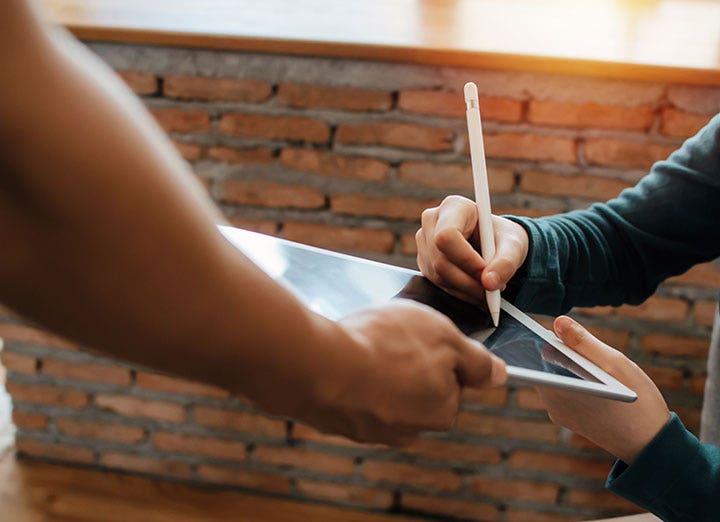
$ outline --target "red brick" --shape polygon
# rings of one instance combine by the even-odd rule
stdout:
[[[264,220],[256,220],[233,216],[227,216],[227,220],[232,226],[246,230],[257,232],[262,234],[275,236],[278,232],[278,223],[274,221]]]
[[[648,299],[642,304],[635,306],[624,305],[617,308],[616,314],[620,316],[626,316],[644,320],[668,322],[683,322],[688,316],[689,306],[686,301],[679,299],[653,296]]]
[[[93,463],[95,459],[93,451],[86,448],[57,443],[48,443],[26,438],[18,438],[15,443],[16,448],[21,454],[58,460],[89,464]]]
[[[192,395],[205,396],[219,398],[229,398],[230,392],[211,385],[163,375],[140,372],[137,375],[137,383],[140,387],[148,390],[186,395]]]
[[[509,507],[505,511],[505,522],[574,522],[587,521],[586,517],[578,515],[572,515],[534,511]]]
[[[447,491],[458,490],[462,482],[460,476],[450,471],[430,469],[404,463],[380,461],[366,461],[363,466],[363,474],[368,480],[380,482],[389,482]]]
[[[592,459],[581,457],[553,454],[521,450],[515,452],[510,456],[509,461],[510,466],[514,469],[527,469],[547,471],[571,475],[601,479],[606,477],[611,467],[612,463],[610,459],[604,460]]]
[[[568,163],[574,163],[576,159],[576,145],[573,139],[531,134],[506,133],[484,135],[485,150],[488,157],[540,161],[548,161]]]
[[[643,371],[647,374],[660,389],[669,389],[676,390],[682,388],[683,384],[683,371],[674,368],[651,366],[642,366]]]
[[[539,482],[534,482],[519,480],[505,480],[494,478],[473,477],[469,482],[474,492],[479,495],[502,499],[516,499],[544,503],[555,503],[558,497],[560,489],[559,485]]]
[[[325,197],[319,190],[303,185],[289,185],[278,183],[259,181],[249,181],[229,180],[224,183],[224,201],[246,205],[272,207],[314,209],[323,207],[325,203]]]
[[[294,468],[298,468],[307,469],[318,472],[339,475],[348,475],[353,473],[355,466],[355,462],[353,458],[337,456],[297,447],[257,446],[253,453],[253,460],[259,462],[281,466],[290,466]]]
[[[654,116],[654,110],[651,106],[628,107],[590,103],[582,104],[532,100],[529,105],[528,114],[528,120],[532,123],[544,125],[586,128],[602,128],[636,130],[645,131],[651,127]]]
[[[514,439],[521,439],[545,442],[559,442],[559,428],[547,421],[539,421],[497,417],[466,412],[460,412],[455,423],[455,429],[460,432],[487,436],[504,437]]]
[[[45,358],[42,364],[42,373],[49,376],[73,380],[111,384],[121,386],[127,386],[131,382],[129,370],[127,368],[91,363],[86,363],[49,359]]]
[[[107,452],[101,455],[101,464],[110,468],[120,469],[135,472],[163,476],[172,476],[186,479],[191,477],[191,469],[190,465],[185,463],[142,456],[115,452]]]
[[[482,389],[465,388],[462,392],[461,398],[463,402],[470,402],[486,406],[499,407],[505,406],[507,404],[508,396],[508,389],[504,387],[496,387],[498,388]]]
[[[62,406],[74,408],[84,408],[88,403],[88,397],[87,393],[81,391],[68,388],[61,388],[48,385],[22,384],[10,381],[6,385],[7,391],[11,395],[12,401],[18,403],[32,403],[50,405]]]
[[[77,351],[78,345],[66,339],[46,331],[24,325],[11,323],[0,323],[0,336],[6,344],[14,343],[19,344],[42,346]]]
[[[173,133],[181,133],[202,132],[210,130],[210,121],[208,113],[202,110],[186,110],[171,108],[158,108],[149,110],[160,125],[166,132]]]
[[[390,166],[387,162],[371,158],[345,156],[326,151],[307,149],[287,148],[282,150],[280,160],[283,166],[291,169],[332,176],[353,178],[376,182],[386,182],[390,172]]]
[[[420,438],[402,449],[404,453],[443,461],[474,462],[493,464],[500,462],[501,456],[499,449],[491,446],[482,446],[478,445],[457,443],[444,440]]]
[[[231,101],[249,103],[255,103],[267,100],[272,95],[272,85],[266,81],[227,78],[217,78],[169,75],[165,77],[163,90],[165,96],[173,98],[184,99]]]
[[[286,433],[286,422],[283,420],[271,418],[256,414],[242,411],[235,411],[216,408],[196,406],[193,410],[193,416],[195,421],[201,425],[228,430],[251,433],[266,437],[281,438],[285,439]]]
[[[689,384],[689,391],[694,394],[700,395],[704,395],[705,386],[707,378],[707,375],[696,375],[691,378]]]
[[[161,451],[202,455],[207,457],[230,460],[241,461],[245,460],[246,456],[245,445],[240,442],[207,437],[199,437],[166,432],[158,432],[153,437],[153,443],[156,448]]]
[[[95,404],[98,408],[108,410],[123,415],[131,417],[145,417],[163,421],[180,423],[184,421],[185,417],[184,409],[182,405],[170,402],[152,400],[129,396],[116,394],[100,393],[95,398]]]
[[[695,323],[704,326],[713,326],[717,308],[717,302],[713,300],[714,301],[697,301],[694,305],[693,314]]]
[[[680,276],[673,277],[667,280],[667,283],[688,285],[701,287],[714,288],[720,287],[720,270],[712,263],[705,263],[696,265]],[[3,334],[0,330],[0,336]]]
[[[271,164],[274,160],[274,153],[272,149],[267,147],[245,148],[241,149],[219,146],[208,148],[208,158],[219,161],[236,164]]]
[[[292,438],[295,440],[308,441],[331,445],[335,445],[351,447],[367,447],[368,445],[358,443],[340,435],[328,434],[322,433],[311,427],[294,421],[292,429]]]
[[[440,199],[420,199],[405,197],[389,197],[360,194],[332,194],[330,201],[330,207],[333,212],[341,214],[360,215],[382,217],[396,219],[403,219],[418,220],[423,210],[427,208],[439,205]]]
[[[71,436],[104,440],[127,443],[135,443],[139,442],[145,438],[145,431],[143,428],[115,423],[109,423],[92,420],[87,420],[64,418],[55,418],[55,425],[61,433]]]
[[[545,409],[539,395],[535,389],[531,388],[521,388],[516,390],[515,395],[517,406],[520,408],[530,410],[543,410]]]
[[[701,416],[701,411],[698,409],[690,407],[682,407],[677,405],[672,408],[677,414],[687,428],[696,434],[698,434]]]
[[[342,503],[347,503],[384,509],[390,507],[393,502],[393,494],[389,491],[345,484],[327,483],[301,479],[297,481],[296,486],[299,492],[308,497],[322,499]]]
[[[342,124],[338,127],[335,139],[337,143],[346,144],[356,144],[379,145],[402,148],[430,151],[449,151],[453,150],[454,133],[450,129],[446,129],[405,123],[389,122],[364,122],[351,124]]]
[[[158,86],[157,77],[152,73],[141,71],[117,71],[117,73],[120,77],[135,94],[142,95],[147,95],[154,94],[157,90]]]
[[[409,112],[440,116],[464,118],[466,111],[464,97],[462,93],[436,91],[417,90],[413,91],[400,91],[397,108]],[[522,101],[496,97],[480,97],[479,103],[482,120],[491,120],[507,122],[519,122],[522,117]]]
[[[340,87],[306,84],[283,83],[279,85],[278,100],[281,105],[297,108],[315,108],[360,111],[379,111],[388,110],[392,105],[392,97],[389,92],[353,87]]]
[[[407,161],[402,163],[398,171],[398,179],[402,182],[437,188],[454,188],[468,190],[473,190],[472,170],[470,164],[454,163],[443,163],[420,161]],[[513,169],[489,166],[488,171],[488,179],[491,193],[511,193],[515,183],[515,175]]]
[[[674,356],[706,357],[709,349],[709,339],[659,334],[652,334],[641,337],[641,346],[644,351],[665,355]]]
[[[286,222],[283,228],[283,235],[286,239],[327,249],[343,251],[363,251],[388,253],[392,252],[394,245],[394,234],[387,230],[379,230],[350,227],[337,227],[314,223]]]
[[[486,522],[499,520],[500,514],[498,507],[490,504],[465,501],[443,498],[425,496],[408,493],[403,493],[401,499],[401,506],[404,511],[414,511],[434,515]]]
[[[585,145],[585,156],[589,164],[617,167],[627,167],[643,169],[649,169],[651,165],[657,161],[666,159],[677,147],[673,146],[650,143],[620,141],[608,139],[588,139]]]
[[[222,134],[280,140],[304,141],[314,143],[327,143],[330,138],[330,128],[328,124],[322,121],[304,117],[273,116],[253,114],[227,113],[222,116],[219,126],[219,130]]]
[[[47,429],[48,423],[48,417],[42,414],[25,412],[15,409],[12,413],[12,420],[14,425],[19,428],[27,430],[43,430]]]
[[[578,197],[596,200],[607,200],[615,197],[624,189],[633,185],[621,180],[593,176],[579,175],[561,175],[540,171],[526,171],[521,175],[520,190],[526,192],[536,194]]]
[[[694,135],[709,122],[712,116],[708,115],[702,115],[685,112],[676,109],[668,108],[662,111],[662,118],[661,133],[670,136],[686,138]]]
[[[31,374],[36,374],[36,365],[37,361],[34,357],[4,350],[0,352],[0,362],[6,369],[16,373]]]
[[[174,140],[173,139],[173,143],[178,152],[185,160],[190,161],[195,161],[201,158],[203,150],[202,146],[198,144]]]
[[[197,471],[198,477],[202,480],[213,483],[237,486],[249,489],[267,491],[286,494],[290,493],[290,483],[288,478],[280,475],[247,471],[230,468],[225,468],[206,465],[201,465]]]
[[[417,244],[415,238],[415,232],[410,233],[405,233],[401,234],[400,239],[400,245],[402,254],[405,255],[416,256],[418,252],[417,248]]]
[[[611,510],[632,513],[638,513],[642,511],[639,507],[626,500],[619,496],[607,491],[593,491],[571,490],[566,493],[565,500],[568,504],[585,507],[598,508],[607,511]]]

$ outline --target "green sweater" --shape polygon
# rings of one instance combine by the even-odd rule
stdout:
[[[638,304],[654,293],[659,283],[671,276],[682,273],[695,264],[711,260],[720,255],[720,114],[665,161],[658,162],[638,184],[607,203],[592,205],[590,209],[537,219],[511,217],[526,229],[531,241],[526,263],[508,286],[505,296],[525,311],[557,315],[575,306]],[[629,467],[617,462],[606,484],[610,489],[667,520],[698,521],[720,521],[720,448],[701,443],[674,417]],[[720,368],[710,368],[708,380],[720,379]],[[712,420],[720,426],[720,410]]]

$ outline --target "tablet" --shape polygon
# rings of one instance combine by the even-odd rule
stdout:
[[[507,301],[502,300],[499,326],[495,328],[488,312],[454,297],[434,285],[417,271],[338,253],[232,227],[219,226],[223,235],[271,277],[294,293],[310,309],[332,320],[337,320],[359,309],[384,303],[396,298],[412,299],[430,306],[449,317],[463,333],[479,341],[507,363],[508,382],[516,384],[551,386],[628,402],[636,400],[636,394],[604,371],[563,344],[556,336]]]

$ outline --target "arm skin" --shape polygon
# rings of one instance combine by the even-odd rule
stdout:
[[[504,366],[479,345],[462,336],[447,319],[423,306],[399,302],[380,309],[361,312],[335,324],[311,312],[222,238],[215,226],[222,219],[175,150],[137,99],[94,57],[61,31],[47,31],[24,0],[0,1],[0,61],[4,73],[0,88],[0,236],[4,254],[0,258],[0,300],[17,311],[51,329],[116,357],[221,386],[249,397],[270,412],[293,415],[322,429],[364,440],[395,442],[416,434],[419,429],[447,429],[456,413],[461,384],[485,385],[504,381]]]

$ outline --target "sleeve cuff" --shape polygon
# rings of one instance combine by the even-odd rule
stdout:
[[[690,463],[694,460],[700,451],[701,445],[697,438],[686,429],[675,413],[671,413],[670,420],[648,445],[640,452],[631,465],[618,460],[613,466],[606,482],[606,487],[615,493],[646,509],[657,512],[658,506],[665,504],[666,496],[678,482],[684,480]]]
[[[529,243],[527,257],[524,264],[509,283],[504,295],[519,308],[527,312],[533,312],[556,315],[564,311],[559,303],[563,303],[564,288],[557,276],[559,269],[557,265],[558,261],[557,248],[551,234],[543,229],[543,220],[507,215],[504,217],[522,226],[528,234]]]

